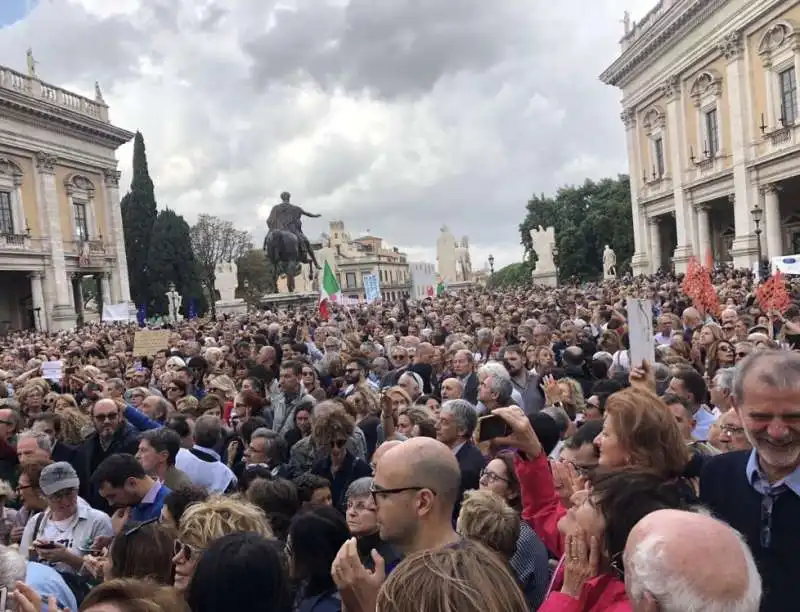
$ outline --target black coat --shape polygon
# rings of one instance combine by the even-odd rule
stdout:
[[[479,449],[471,442],[466,442],[458,451],[455,455],[459,465],[461,473],[461,483],[459,499],[454,509],[453,519],[457,518],[463,495],[466,491],[478,489],[479,487],[480,474],[486,465],[486,460]]]
[[[477,374],[473,372],[467,378],[463,391],[462,398],[472,404],[477,405],[478,400],[479,382]]]

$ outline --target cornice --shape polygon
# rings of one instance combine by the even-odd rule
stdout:
[[[61,107],[56,108],[46,103],[35,100],[7,89],[0,89],[0,113],[34,126],[76,137],[80,139],[103,144],[110,148],[115,149],[131,140],[135,135],[128,131],[104,122]]]
[[[613,64],[600,75],[600,80],[605,84],[622,87],[626,81],[652,64],[676,39],[680,39],[710,16],[715,11],[725,4],[728,0],[693,0],[688,6],[684,3],[677,3],[658,21],[615,60]]]

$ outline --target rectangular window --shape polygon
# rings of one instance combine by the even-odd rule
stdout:
[[[779,73],[780,98],[781,104],[781,116],[783,120],[783,125],[794,125],[797,115],[797,89],[795,68],[791,67]]]
[[[657,174],[657,178],[661,178],[664,176],[665,172],[664,153],[663,138],[659,137],[655,139],[653,144],[654,148],[654,162],[655,170]]]
[[[73,202],[75,229],[77,240],[83,242],[88,241],[89,237],[85,203],[79,202]]]
[[[346,287],[349,289],[357,288],[356,279],[356,274],[353,272],[346,272]]]
[[[11,197],[11,193],[7,192],[0,192],[0,234],[5,234],[14,235],[14,230]]]
[[[719,134],[717,108],[709,110],[705,114],[706,132],[707,144],[706,142],[707,149],[706,150],[709,157],[715,157],[719,152]]]

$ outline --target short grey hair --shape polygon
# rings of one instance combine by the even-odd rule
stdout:
[[[491,330],[487,328],[479,328],[476,333],[476,339],[478,343],[492,340],[493,334]]]
[[[279,435],[274,431],[268,428],[264,427],[260,427],[253,431],[250,438],[252,440],[258,438],[262,438],[266,440],[270,441],[279,437]]]
[[[634,551],[625,560],[625,581],[627,594],[632,603],[639,601],[649,592],[659,603],[659,609],[663,612],[684,612],[688,610],[702,610],[706,612],[751,612],[758,609],[762,593],[761,578],[748,545],[744,541],[740,534],[736,531],[747,568],[747,590],[738,601],[714,601],[698,590],[697,586],[688,576],[681,574],[681,568],[671,563],[664,551],[665,539],[661,534],[652,533],[643,538],[635,547]]]
[[[497,361],[489,361],[478,368],[478,377],[487,376],[491,376],[508,380],[511,380],[510,374],[503,364]]]
[[[350,500],[352,498],[357,498],[370,496],[373,482],[373,477],[362,477],[352,482],[347,489],[346,494],[346,500]]]
[[[736,367],[726,367],[718,370],[714,378],[714,385],[721,390],[730,393],[733,391],[736,372]]]
[[[26,561],[18,551],[10,547],[4,546],[0,546],[0,588],[6,587],[10,595],[16,588],[16,582],[25,582],[27,570],[27,565]]]
[[[48,453],[48,454],[52,452],[52,444],[49,436],[44,432],[29,430],[25,430],[18,435],[18,442],[19,442],[25,439],[34,439],[40,449]]]
[[[743,401],[745,383],[748,377],[752,376],[754,371],[758,376],[758,380],[764,384],[778,390],[797,389],[800,384],[800,354],[791,351],[766,349],[752,353],[737,365],[733,381],[733,396],[739,401]]]
[[[477,425],[477,413],[473,405],[467,401],[462,399],[454,399],[446,401],[442,404],[440,413],[448,413],[453,415],[458,429],[464,431],[464,437],[470,439]]]
[[[497,403],[502,407],[506,407],[511,404],[514,387],[510,379],[501,377],[493,373],[488,376],[490,383],[491,392],[498,394]]]

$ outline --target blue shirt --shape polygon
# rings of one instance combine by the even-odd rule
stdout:
[[[68,609],[72,611],[78,611],[78,606],[75,597],[64,580],[57,571],[50,567],[37,562],[27,562],[26,583],[42,596],[42,612],[47,612],[48,605],[46,600],[51,596],[55,596],[60,609]]]
[[[790,474],[776,483],[770,484],[768,480],[761,470],[758,462],[756,450],[752,449],[746,467],[747,480],[756,491],[762,495],[775,495],[786,489],[790,490],[800,498],[800,467],[798,467]]]
[[[132,523],[139,523],[154,520],[160,517],[165,498],[171,492],[169,488],[156,480],[154,485],[141,501],[140,503],[132,507],[129,520]]]

